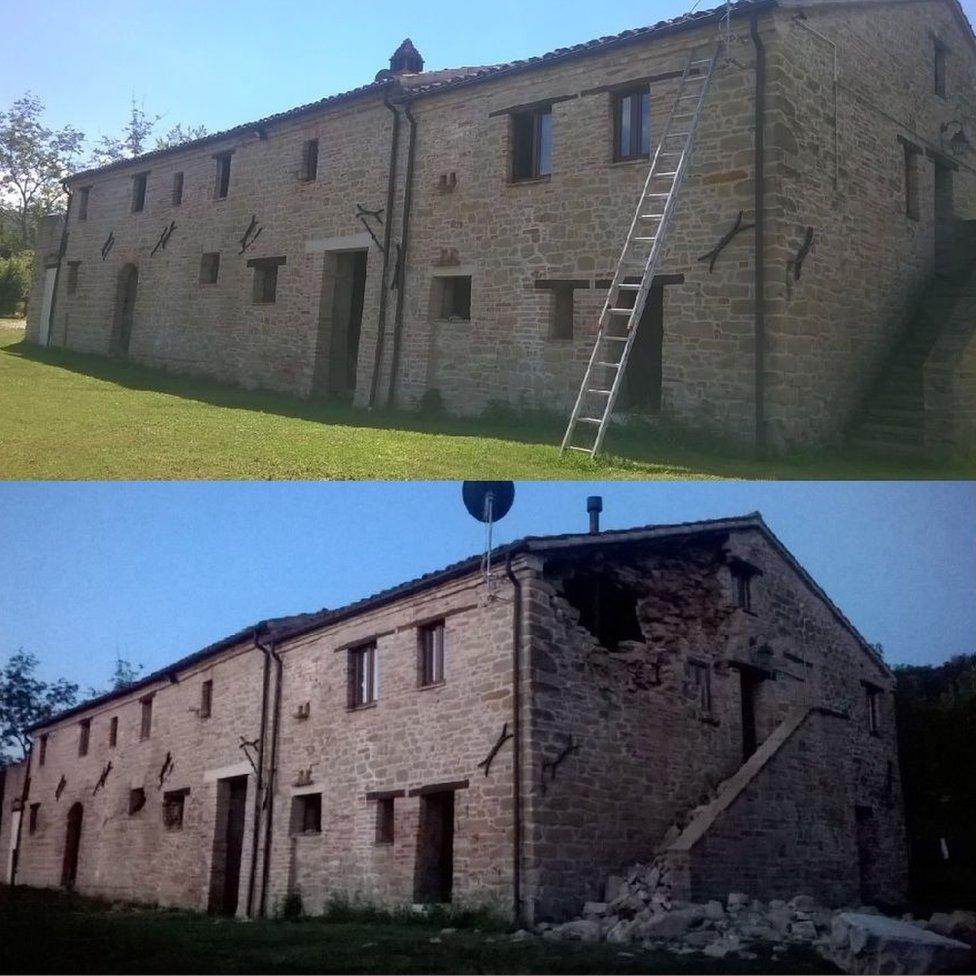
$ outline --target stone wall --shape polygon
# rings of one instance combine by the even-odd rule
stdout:
[[[949,152],[940,125],[953,118],[971,118],[976,110],[976,61],[971,40],[946,3],[888,3],[859,5],[789,5],[778,15],[776,37],[769,50],[770,249],[768,255],[768,336],[769,434],[774,445],[837,436],[869,390],[893,342],[904,330],[916,301],[933,273],[935,250],[935,161],[926,151]],[[976,214],[976,169],[962,156],[953,175],[956,217]],[[919,148],[918,219],[906,215],[905,151],[902,139]],[[934,93],[934,37],[948,45],[946,99]],[[810,227],[814,241],[796,279],[793,265]],[[837,86],[832,85],[836,50]]]
[[[695,807],[708,800],[743,761],[743,673],[766,676],[753,691],[756,740],[761,743],[797,705],[824,705],[849,713],[842,765],[830,764],[820,752],[807,772],[821,784],[836,778],[846,797],[854,769],[862,767],[868,777],[884,776],[894,805],[883,835],[892,852],[891,891],[904,891],[904,846],[890,677],[782,557],[758,536],[736,534],[726,550],[762,571],[752,580],[752,609],[737,607],[722,541],[692,542],[686,550],[657,555],[635,552],[605,559],[601,571],[636,588],[643,641],[626,642],[615,652],[599,646],[561,590],[559,580],[572,578],[566,567],[547,567],[547,580],[534,585],[528,620],[534,634],[529,745],[531,783],[527,860],[529,912],[538,919],[575,914],[584,900],[600,900],[605,875],[648,857],[670,833],[686,825]],[[868,735],[864,679],[881,688],[881,734]],[[709,672],[711,707],[703,710],[694,671],[702,666]],[[802,854],[788,845],[777,855],[798,868]],[[734,841],[748,851],[747,830]],[[783,780],[774,771],[772,789],[783,789]],[[846,866],[849,885],[857,864]],[[555,770],[547,765],[563,756]]]

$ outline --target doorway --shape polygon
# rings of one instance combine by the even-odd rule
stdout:
[[[414,901],[420,904],[448,903],[452,900],[453,878],[453,855],[455,796],[454,791],[445,791],[420,795],[420,812],[415,872]]]
[[[49,343],[51,319],[53,304],[54,291],[58,270],[56,266],[46,268],[45,272],[39,325],[38,344],[46,347]]]
[[[953,178],[953,168],[936,158],[934,162],[934,265],[936,274],[944,274],[951,269],[954,223]]]
[[[859,895],[863,904],[876,904],[875,900],[880,894],[875,881],[876,855],[878,844],[876,821],[872,807],[857,805],[855,809],[857,853],[858,857],[859,887]]]
[[[121,270],[118,278],[115,313],[110,351],[114,354],[124,356],[128,354],[134,323],[134,318],[138,284],[138,268],[133,264],[127,264]]]
[[[762,679],[746,669],[740,669],[741,710],[743,763],[757,750],[756,704],[757,690]]]
[[[217,808],[208,910],[222,915],[235,916],[238,907],[241,865],[244,834],[248,777],[244,775],[217,780]]]
[[[74,888],[76,882],[83,814],[82,804],[76,802],[69,810],[67,818],[66,836],[63,860],[61,885],[69,890]]]
[[[659,413],[661,406],[663,355],[663,286],[659,283],[652,283],[630,352],[618,400],[618,409],[641,413]],[[627,278],[627,282],[639,283],[639,278]],[[631,307],[636,296],[627,296]]]
[[[368,253],[365,249],[339,252],[326,252],[320,302],[318,336],[313,382],[313,394],[350,400],[356,391],[358,359],[365,291]]]

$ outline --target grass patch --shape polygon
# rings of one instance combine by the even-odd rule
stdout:
[[[737,454],[708,439],[663,423],[620,425],[607,435],[608,455],[594,460],[580,455],[561,456],[558,447],[565,418],[537,412],[518,412],[496,406],[480,419],[452,418],[441,413],[433,401],[422,411],[363,411],[344,404],[307,400],[265,391],[248,391],[202,378],[183,376],[102,357],[25,344],[22,330],[0,327],[0,477],[8,479],[450,479],[469,478],[550,479],[895,478],[968,477],[976,464],[941,467],[853,455],[798,455],[762,461]]]
[[[837,971],[810,952],[790,952],[774,963],[768,956],[749,961],[711,960],[699,955],[682,956],[630,947],[552,943],[539,939],[514,943],[507,934],[473,929],[444,933],[441,926],[421,921],[303,919],[299,921],[265,920],[243,923],[195,913],[107,903],[62,892],[0,886],[0,972],[9,973],[462,973],[820,973]]]

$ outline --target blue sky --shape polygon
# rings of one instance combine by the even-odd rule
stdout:
[[[0,660],[22,645],[42,658],[44,677],[66,676],[86,686],[106,683],[116,651],[152,670],[262,618],[345,603],[482,550],[484,529],[463,510],[457,483],[86,484],[26,483],[0,485]],[[772,528],[869,640],[883,642],[889,662],[933,664],[955,653],[976,650],[976,483],[692,483],[658,484],[518,483],[514,510],[497,526],[496,541],[586,528],[585,496],[602,493],[606,528],[727,516],[760,510]]]
[[[93,138],[119,130],[133,95],[151,112],[165,115],[161,129],[177,122],[205,125],[212,131],[255,119],[369,82],[403,38],[410,35],[431,68],[495,63],[522,58],[678,15],[688,10],[694,0],[616,0],[611,4],[594,4],[588,0],[496,0],[457,4],[456,0],[333,2],[318,0],[230,0],[149,2],[145,0],[61,0],[16,4],[7,0],[0,9],[5,65],[0,77],[0,107],[30,89],[47,104],[51,123],[71,123]],[[962,0],[971,21],[976,17],[976,0]],[[713,0],[700,0],[702,9],[715,5]]]

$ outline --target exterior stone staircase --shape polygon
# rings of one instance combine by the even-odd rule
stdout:
[[[952,254],[952,265],[946,271],[935,276],[920,301],[915,315],[901,340],[895,347],[879,378],[850,428],[848,441],[855,447],[874,454],[911,458],[923,458],[933,433],[926,430],[924,366],[950,317],[976,281],[976,220],[959,222]]]

